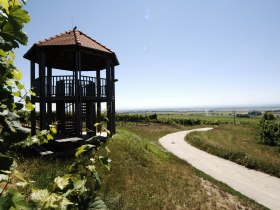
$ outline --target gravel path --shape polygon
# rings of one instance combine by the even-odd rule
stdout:
[[[216,179],[224,183],[243,194],[261,204],[271,209],[280,210],[280,179],[266,174],[258,171],[247,169],[247,168],[229,161],[210,154],[196,148],[190,145],[184,141],[185,136],[192,132],[197,131],[207,131],[213,128],[203,128],[201,129],[195,129],[187,131],[183,131],[170,134],[163,137],[159,139],[160,144],[168,151],[180,158],[186,161],[194,167]]]

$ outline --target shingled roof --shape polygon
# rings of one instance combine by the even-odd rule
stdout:
[[[51,67],[60,69],[71,70],[75,69],[75,60],[73,52],[77,49],[81,49],[82,57],[82,66],[83,70],[93,70],[102,69],[106,68],[106,58],[110,58],[115,66],[119,64],[118,60],[114,52],[94,39],[90,37],[84,33],[75,28],[65,32],[49,38],[38,42],[33,45],[23,57],[27,59],[33,61],[37,63],[39,62],[39,57],[38,50],[41,49],[43,50],[46,56],[46,65]]]
[[[112,51],[105,46],[88,36],[79,30],[73,29],[60,34],[49,38],[39,42],[34,45],[41,46],[53,46],[72,45],[77,45],[101,51],[108,53],[113,53]]]

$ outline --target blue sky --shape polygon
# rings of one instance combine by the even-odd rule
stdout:
[[[163,108],[202,107],[216,106],[275,105],[280,105],[280,24],[280,1],[276,0],[153,0],[132,1],[126,0],[110,1],[84,0],[80,1],[68,0],[28,0],[25,9],[31,14],[31,22],[24,28],[29,37],[28,46],[16,50],[16,64],[24,73],[23,83],[29,85],[29,62],[22,58],[23,54],[36,42],[70,29],[74,26],[111,49],[116,53],[121,65],[116,67],[116,76],[119,81],[116,85],[116,109]]]

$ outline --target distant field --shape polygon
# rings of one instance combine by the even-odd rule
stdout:
[[[178,118],[197,119],[211,121],[216,121],[232,123],[233,125],[234,121],[234,117],[233,113],[227,112],[214,112],[212,113],[174,113],[170,114],[166,113],[158,113],[158,119],[165,118],[175,119]],[[245,123],[258,123],[261,117],[255,117],[245,118],[235,117],[235,120],[236,124]],[[235,113],[238,114],[245,114],[243,113]]]
[[[193,125],[209,125],[230,124],[258,124],[261,116],[238,117],[238,115],[245,116],[249,112],[236,112],[234,117],[234,112],[148,112],[146,113],[120,113],[116,116],[122,121],[131,122],[156,122],[168,124],[176,123],[184,126]],[[157,121],[149,120],[149,117],[155,114],[157,115]],[[280,120],[278,116],[276,120]]]

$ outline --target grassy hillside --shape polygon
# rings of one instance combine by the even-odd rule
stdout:
[[[139,126],[132,125],[118,128],[118,133],[107,144],[111,151],[110,156],[112,160],[111,172],[99,168],[102,184],[100,195],[110,209],[217,209],[264,209],[262,206],[249,199],[237,192],[197,170],[163,150],[159,144],[158,139],[168,133],[176,132],[181,129],[177,126],[172,126],[156,124],[150,124],[149,126],[137,125]],[[75,158],[58,159],[40,158],[30,158],[18,157],[19,170],[23,171],[31,179],[36,181],[35,185],[39,188],[48,187],[52,187],[50,184],[55,176],[64,174],[69,166],[75,161]],[[106,151],[100,151],[102,154]]]
[[[248,199],[224,185],[210,178],[204,174],[196,170],[186,163],[174,157],[170,154],[164,151],[158,144],[158,138],[168,133],[179,131],[178,128],[164,125],[151,125],[149,126],[133,126],[118,128],[118,134],[107,144],[111,151],[112,165],[112,170],[109,174],[104,171],[101,176],[103,181],[102,196],[111,209],[222,209],[235,209],[248,207],[254,209],[261,209],[261,206]]]
[[[191,134],[186,137],[186,141],[199,148],[213,154],[232,161],[250,168],[262,171],[275,176],[280,177],[280,154],[277,148],[268,146],[267,145],[259,144],[258,129],[257,125],[252,124],[244,125],[222,125],[216,126],[213,130],[206,132],[196,132]]]

